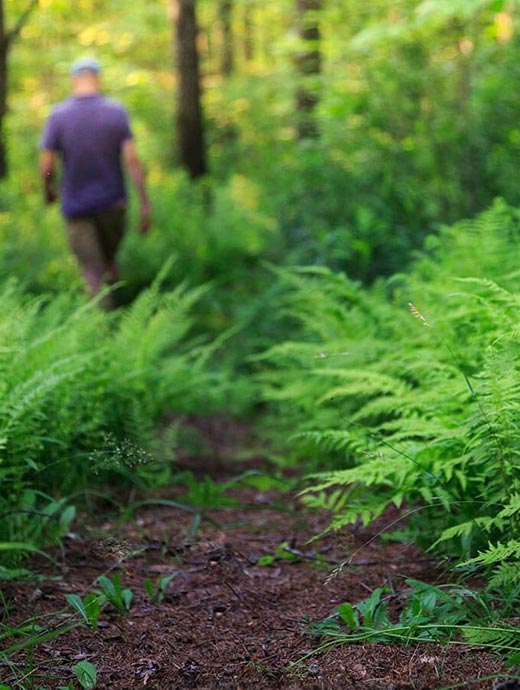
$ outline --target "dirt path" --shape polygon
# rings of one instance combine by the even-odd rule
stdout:
[[[389,583],[398,590],[405,576],[429,580],[436,579],[433,564],[412,547],[371,540],[380,524],[369,531],[348,530],[309,544],[308,540],[324,526],[326,517],[300,510],[292,497],[275,491],[241,486],[229,492],[241,505],[208,511],[207,518],[198,525],[191,513],[170,506],[148,505],[137,509],[132,519],[119,526],[111,521],[77,526],[75,536],[67,540],[59,559],[58,578],[8,587],[11,618],[16,619],[63,610],[67,593],[85,594],[93,588],[98,575],[120,573],[125,585],[134,593],[130,613],[122,616],[109,606],[102,612],[98,629],[81,627],[38,646],[33,660],[22,654],[13,657],[13,669],[2,668],[4,681],[17,688],[12,679],[26,674],[35,683],[18,687],[55,689],[72,680],[72,666],[82,660],[92,661],[98,672],[98,688],[114,690],[152,688],[159,690],[276,690],[354,689],[359,690],[422,690],[452,686],[491,690],[493,682],[476,680],[498,674],[502,665],[496,657],[455,647],[427,645],[405,647],[375,646],[347,646],[295,663],[318,645],[318,639],[308,634],[308,619],[316,621],[332,614],[338,603],[363,600],[375,587]],[[151,601],[143,582],[173,575],[160,602]],[[354,552],[357,564],[330,578],[332,568]],[[50,627],[63,624],[63,616],[53,614]],[[277,555],[269,565],[258,565],[258,559]],[[177,492],[167,498],[181,500]]]

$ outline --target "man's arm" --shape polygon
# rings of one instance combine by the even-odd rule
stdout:
[[[40,153],[40,173],[43,183],[43,190],[45,202],[49,204],[55,202],[58,197],[55,181],[56,159],[56,152],[49,149],[42,149]]]
[[[144,234],[148,232],[151,224],[151,207],[146,188],[145,176],[143,167],[138,157],[133,139],[128,138],[124,140],[122,148],[124,161],[129,174],[135,187],[140,203],[140,225],[139,223],[140,232]]]

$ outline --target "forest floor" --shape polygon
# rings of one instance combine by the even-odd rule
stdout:
[[[23,651],[12,656],[12,667],[0,667],[0,678],[11,687],[56,689],[73,680],[72,666],[83,660],[94,663],[98,677],[96,688],[115,690],[150,688],[158,690],[326,690],[419,690],[461,687],[490,690],[503,670],[499,657],[466,647],[429,644],[402,646],[378,645],[348,645],[307,657],[321,642],[309,633],[309,621],[319,621],[331,615],[340,603],[365,599],[375,588],[386,584],[396,593],[403,589],[406,576],[433,582],[443,574],[439,566],[413,546],[383,541],[378,535],[397,515],[386,515],[368,529],[351,528],[308,542],[327,525],[327,516],[303,509],[295,495],[271,488],[264,491],[240,484],[226,492],[237,504],[207,510],[200,523],[191,513],[158,503],[140,506],[127,521],[102,516],[74,526],[52,568],[43,562],[37,564],[42,580],[11,583],[3,587],[9,619],[14,622],[36,617],[52,629],[70,622],[70,614],[64,614],[66,593],[85,595],[95,589],[98,576],[119,574],[134,596],[129,614],[124,615],[109,606],[102,611],[97,629],[81,626],[38,645],[30,655]],[[257,467],[260,461],[226,462],[230,430],[233,426],[222,421],[209,424],[193,421],[210,440],[211,456],[181,459],[198,476],[210,475],[215,482],[224,482],[244,469]],[[144,586],[145,579],[153,580],[173,574],[161,601],[152,601]],[[161,493],[161,499],[183,501],[178,489]],[[337,565],[350,558],[353,562],[336,573]],[[273,562],[259,566],[262,556]]]

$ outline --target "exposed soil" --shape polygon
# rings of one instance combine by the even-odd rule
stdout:
[[[276,690],[354,689],[359,690],[420,690],[459,687],[490,690],[503,670],[500,658],[464,647],[433,645],[389,646],[375,645],[348,645],[302,659],[321,642],[309,634],[308,620],[318,621],[332,614],[339,603],[361,601],[377,586],[388,584],[398,593],[406,576],[434,582],[440,573],[435,564],[412,546],[383,542],[374,535],[395,516],[387,515],[369,530],[351,529],[308,543],[326,524],[326,516],[304,511],[292,496],[240,486],[229,493],[241,502],[239,506],[210,510],[198,527],[192,514],[169,506],[149,505],[139,508],[124,525],[109,519],[76,525],[51,571],[46,563],[38,563],[39,570],[50,576],[40,582],[11,583],[2,588],[9,602],[7,615],[12,622],[51,613],[46,625],[54,629],[71,623],[64,599],[66,592],[84,595],[93,589],[98,575],[120,573],[125,586],[133,591],[131,612],[123,616],[109,606],[102,612],[98,629],[80,627],[40,644],[31,659],[24,651],[12,656],[13,668],[0,667],[0,678],[11,687],[56,689],[72,680],[72,666],[82,659],[92,662],[98,671],[98,687],[113,690],[152,688],[159,690]],[[231,475],[214,438],[211,456],[190,466],[201,466],[217,480]],[[152,602],[142,583],[174,573],[162,602]],[[286,558],[276,559],[269,565],[257,565],[258,558],[275,554],[281,543],[286,543]],[[354,563],[334,575],[333,568],[351,556]],[[181,501],[180,493],[171,491],[168,497]],[[20,683],[25,673],[34,685]]]

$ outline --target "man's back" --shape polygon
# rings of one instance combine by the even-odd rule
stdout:
[[[124,180],[121,163],[121,151],[123,142],[132,137],[127,114],[122,106],[100,94],[94,94],[85,96],[75,96],[57,105],[52,112],[47,124],[42,141],[42,148],[56,151],[62,156],[64,170],[62,206],[63,213],[67,217],[79,216],[104,210],[126,199]]]
[[[150,229],[150,204],[146,189],[144,172],[136,151],[125,109],[117,103],[104,97],[101,92],[100,65],[94,58],[82,58],[73,64],[70,71],[73,97],[55,106],[46,123],[40,146],[40,173],[43,182],[44,200],[52,204],[59,196],[59,188],[54,184],[58,158],[63,162],[62,199],[62,211],[67,220],[67,232],[70,246],[78,261],[91,295],[97,295],[104,283],[115,284],[118,280],[117,253],[125,232],[126,198],[122,166],[123,162],[135,187],[139,201],[139,231],[144,234]],[[115,306],[114,296],[111,292],[103,298],[102,303],[107,309]]]

